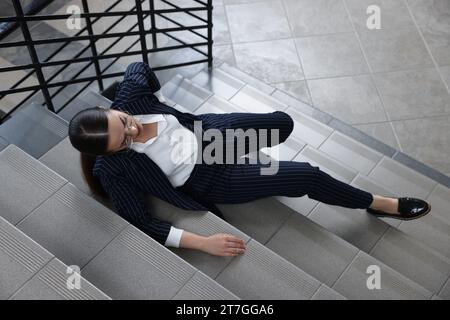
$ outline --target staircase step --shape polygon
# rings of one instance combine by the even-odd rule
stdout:
[[[52,113],[40,105],[35,103],[31,103],[16,111],[12,117],[0,125],[0,136],[10,143],[16,145],[37,159],[68,135],[68,124],[63,119]]]
[[[320,146],[319,149],[329,155],[343,163],[347,164],[364,175],[368,175],[371,171],[381,159],[383,155],[350,138],[347,137],[336,131]]]
[[[330,288],[325,285],[321,285],[321,286],[317,292],[316,292],[312,298],[312,300],[347,300],[345,297],[338,293],[334,290]]]
[[[96,106],[110,107],[112,102],[100,94],[93,91],[89,91],[84,94],[78,97],[73,101],[67,105],[67,106],[57,114],[64,119],[69,122],[75,114],[82,110]]]
[[[205,284],[201,281],[193,281],[189,283],[198,271],[193,267],[134,227],[129,225],[93,259],[82,269],[82,274],[114,299],[172,299],[187,285],[200,295],[213,294],[213,292],[206,293]],[[203,279],[211,289],[224,298],[237,298],[227,290],[215,284],[213,280]]]
[[[63,261],[81,267],[83,276],[93,283],[99,284],[108,291],[108,295],[114,298],[129,299],[173,298],[194,275],[198,270],[134,227],[119,216],[88,196],[47,168],[47,176],[51,177],[50,173],[64,181],[65,185],[60,187],[19,223],[18,227],[36,240]],[[0,153],[0,162],[5,162],[10,157],[22,164],[33,164],[37,167],[46,167],[12,144]],[[208,290],[198,287],[200,281],[194,281],[188,286],[203,296],[218,294],[225,299],[229,297],[235,299],[236,297],[213,280],[206,280]],[[13,169],[5,167],[1,172],[13,171]],[[106,259],[112,259],[112,263],[102,264]],[[29,294],[28,289],[23,292],[24,297]],[[4,192],[0,192],[0,196],[4,198]],[[33,282],[32,288],[39,286]],[[115,266],[111,272],[111,265]],[[14,185],[15,180],[10,183]],[[100,264],[103,268],[98,268]],[[155,267],[158,271],[153,271]]]
[[[206,89],[227,100],[233,97],[245,84],[245,83],[235,78],[219,69],[215,69],[209,72],[203,71],[198,74],[192,78],[192,81],[201,87]]]
[[[94,257],[98,252],[121,232],[128,224],[127,222],[83,193],[71,184],[67,184],[50,197],[29,215],[17,227],[46,248],[65,263],[77,265],[82,267]]]
[[[449,279],[446,284],[442,289],[440,293],[439,292],[439,296],[441,299],[450,300],[450,279]]]
[[[53,170],[72,183],[79,189],[88,194],[92,195],[92,194],[87,184],[82,176],[81,164],[79,151],[74,148],[71,143],[68,136],[41,157],[38,160]]]
[[[381,184],[392,190],[400,190],[406,196],[411,196],[424,199],[429,195],[437,183],[429,178],[387,157],[383,157],[382,159],[369,175],[369,177],[375,180]]]
[[[313,147],[317,148],[333,133],[333,129],[314,119],[302,114],[293,108],[289,107],[284,111],[292,117],[295,123],[292,135],[304,141]]]
[[[422,299],[431,299],[432,293],[428,291],[389,267],[381,263],[374,258],[360,251],[349,267],[342,275],[332,288],[342,294],[349,299],[361,299],[365,300],[370,299],[400,299],[405,300]],[[369,274],[367,272],[369,266],[376,266],[380,267],[381,283],[380,289],[368,289],[367,284]]]
[[[244,299],[310,299],[319,288],[321,283],[306,273],[303,272],[273,252],[269,250],[263,245],[252,239],[246,245],[247,249],[245,254],[232,260],[228,266],[224,269],[216,279],[220,283],[228,288],[233,292]]]
[[[67,283],[68,273],[67,275],[68,266],[57,259],[54,258],[32,278],[18,291],[9,299],[16,300],[110,300],[110,298],[99,290],[86,280],[84,278],[80,278],[80,289],[69,289]]]
[[[450,190],[442,185],[438,185],[426,200],[432,205],[432,212],[420,219],[411,221],[402,222],[398,228],[402,232],[411,236],[417,239],[428,246],[438,251],[450,259]]]
[[[336,161],[325,153],[319,150],[317,150],[309,146],[307,146],[292,160],[300,162],[308,162],[313,166],[317,166],[323,171],[327,173],[333,177],[341,181],[348,183],[353,180],[356,176],[358,172],[343,163],[338,162]]]
[[[212,282],[210,278],[204,275],[201,271],[197,271],[194,275],[172,299],[177,300],[238,300],[238,297],[222,287],[215,282]]]
[[[171,221],[178,228],[185,229],[206,236],[221,233],[233,234],[246,242],[247,250],[245,255],[233,258],[229,257],[218,257],[195,251],[171,248],[171,250],[197,268],[214,279],[241,298],[248,299],[310,299],[321,283],[279,256],[246,234],[246,230],[235,224],[231,221],[231,215],[227,215],[228,223],[209,212],[187,212],[150,196],[148,202],[151,203],[150,210],[157,217]],[[268,263],[275,265],[282,270],[291,270],[285,274],[278,275],[273,269],[265,270],[263,261],[254,261],[253,257],[243,258],[247,256],[256,255]],[[288,277],[293,277],[295,282],[305,282],[309,284],[305,287],[289,284]],[[270,278],[270,285],[259,279],[263,275]],[[239,214],[242,220],[246,220],[245,216]],[[270,226],[273,224],[269,222],[263,226]],[[255,274],[249,274],[252,269]],[[234,272],[238,273],[235,279]],[[287,292],[281,292],[286,288]],[[224,206],[220,205],[221,211]],[[264,236],[262,231],[260,236]]]
[[[291,214],[282,226],[271,238],[266,244],[266,246],[318,279],[331,287],[350,263],[359,250],[331,233],[324,232],[322,228],[303,216],[291,211]],[[273,216],[278,213],[272,212]]]
[[[438,293],[447,280],[450,276],[450,260],[442,255],[421,244],[398,230],[390,227],[386,233],[371,251],[370,255],[389,264],[389,266],[421,285],[425,288],[434,293]]]
[[[266,112],[272,112],[276,110],[284,111],[288,106],[282,103],[281,103],[270,96],[259,91],[247,85],[246,85],[235,94],[229,101],[242,108],[247,112],[259,113]]]
[[[204,103],[197,109],[195,110],[194,114],[213,113],[224,113],[239,112],[243,112],[243,111],[234,105],[230,103],[226,100],[222,98],[215,95],[213,96],[212,96]]]
[[[18,299],[22,300],[27,299],[109,299],[106,295],[93,286],[82,277],[80,279],[80,289],[74,290],[69,290],[66,283],[67,275],[67,266],[57,259],[49,252],[0,216],[0,299]]]
[[[177,75],[164,85],[161,89],[163,93],[165,98],[170,100],[176,103],[181,105],[190,112],[194,112],[199,106],[211,96],[210,92],[200,87],[191,81],[182,77],[181,75]]]
[[[237,79],[238,79],[256,89],[269,95],[274,92],[275,89],[269,85],[264,82],[249,75],[233,67],[232,67],[225,63],[224,63],[218,68],[221,70]]]
[[[59,189],[67,182],[64,178],[53,172],[37,161],[33,160],[30,156],[13,144],[9,144],[5,149],[0,152],[0,180],[9,186],[6,188],[2,188],[0,194],[0,208],[1,216],[14,225],[21,221],[25,217],[34,209],[44,202],[48,197]]]
[[[5,148],[6,148],[9,143],[9,142],[4,139],[5,138],[0,137],[0,151],[1,151]]]

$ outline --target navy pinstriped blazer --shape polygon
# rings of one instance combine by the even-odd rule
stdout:
[[[130,150],[126,153],[117,153],[110,155],[98,156],[92,174],[99,179],[103,187],[110,197],[113,205],[120,215],[128,221],[159,242],[164,244],[170,231],[171,223],[151,216],[142,198],[142,193],[149,193],[169,203],[186,210],[209,210],[205,205],[198,202],[188,195],[173,187],[163,171],[145,154]],[[132,115],[161,113],[174,115],[182,125],[193,131],[193,120],[201,120],[216,115],[212,114],[197,115],[181,112],[160,102],[152,93],[160,90],[160,85],[154,73],[147,64],[141,62],[131,63],[124,74],[124,80],[119,86],[111,109],[126,111]],[[215,122],[221,118],[218,113]]]

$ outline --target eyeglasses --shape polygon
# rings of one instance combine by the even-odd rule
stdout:
[[[125,139],[123,144],[122,142],[122,146],[126,147],[118,152],[128,152],[133,141],[132,137],[126,134],[125,132]],[[122,111],[123,110],[120,111],[126,114],[127,114],[125,127],[128,133],[131,129],[133,124],[133,116],[128,112],[124,110]]]

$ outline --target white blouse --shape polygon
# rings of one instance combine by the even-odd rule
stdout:
[[[139,153],[144,153],[159,166],[168,178],[174,187],[182,186],[189,177],[193,170],[197,159],[198,143],[197,139],[193,132],[181,125],[175,116],[167,114],[151,114],[147,115],[135,115],[134,118],[143,124],[147,123],[158,122],[157,135],[144,143],[134,142],[129,147]]]
[[[198,143],[197,138],[193,132],[181,125],[175,116],[168,114],[147,114],[145,115],[134,115],[133,117],[142,124],[156,122],[158,123],[157,130],[157,135],[143,143],[137,142],[132,142],[130,148],[140,153],[144,153],[160,167],[174,187],[183,185],[193,171],[197,159]],[[181,237],[183,230],[172,226],[165,244],[166,246],[179,247]]]

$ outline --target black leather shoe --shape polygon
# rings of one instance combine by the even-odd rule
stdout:
[[[398,207],[397,211],[401,214],[394,214],[385,212],[380,210],[376,210],[371,208],[367,208],[366,211],[376,216],[381,217],[386,217],[403,220],[411,220],[419,218],[429,213],[431,209],[431,205],[426,202],[427,201],[415,198],[403,197],[398,199]]]

